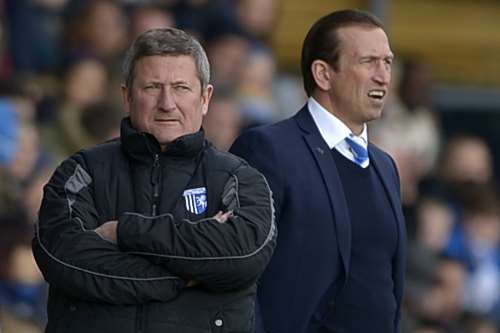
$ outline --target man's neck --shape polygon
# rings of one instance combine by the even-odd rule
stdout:
[[[354,135],[359,136],[363,132],[364,128],[364,124],[358,124],[351,121],[334,106],[331,100],[327,94],[313,93],[312,96],[322,107],[341,121],[349,128]]]

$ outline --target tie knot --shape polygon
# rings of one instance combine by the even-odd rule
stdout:
[[[353,136],[349,136],[345,139],[351,149],[352,154],[353,152],[354,158],[356,163],[361,166],[365,165],[368,160],[368,152],[364,145],[363,144],[356,141],[356,138],[352,137]]]

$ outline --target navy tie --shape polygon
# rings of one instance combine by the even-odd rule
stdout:
[[[362,145],[349,136],[345,138],[345,140],[349,145],[354,156],[355,161],[354,162],[359,165],[361,166],[365,165],[369,158],[367,149]]]

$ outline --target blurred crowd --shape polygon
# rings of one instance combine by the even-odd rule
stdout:
[[[295,113],[306,102],[299,73],[284,73],[279,69],[271,42],[282,4],[277,0],[120,0],[2,0],[0,4],[0,332],[5,333],[43,332],[47,288],[33,260],[30,244],[44,185],[57,164],[74,152],[117,136],[122,115],[120,88],[122,79],[121,62],[126,48],[137,35],[151,28],[179,27],[197,36],[207,51],[211,65],[211,81],[216,88],[204,126],[207,135],[216,146],[227,150],[237,135],[246,128],[274,122]],[[500,203],[491,149],[482,137],[464,132],[445,137],[432,96],[435,84],[430,66],[421,60],[401,59],[394,69],[393,90],[382,119],[369,126],[370,139],[392,154],[399,168],[404,206],[408,229],[408,264],[403,332],[430,333],[495,333],[500,327]]]
[[[370,126],[370,138],[390,153],[396,161],[401,179],[401,191],[408,236],[407,267],[403,332],[430,333],[494,333],[500,331],[500,201],[491,148],[483,137],[464,130],[445,136],[432,94],[436,86],[431,67],[421,61],[406,58],[393,72],[393,90],[390,101],[385,108],[383,118]]]

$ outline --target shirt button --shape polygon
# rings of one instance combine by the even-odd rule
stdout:
[[[72,313],[73,312],[77,310],[76,306],[72,305],[69,307],[69,309]]]
[[[222,319],[216,319],[214,323],[215,323],[215,326],[219,327],[223,326],[223,322]]]

